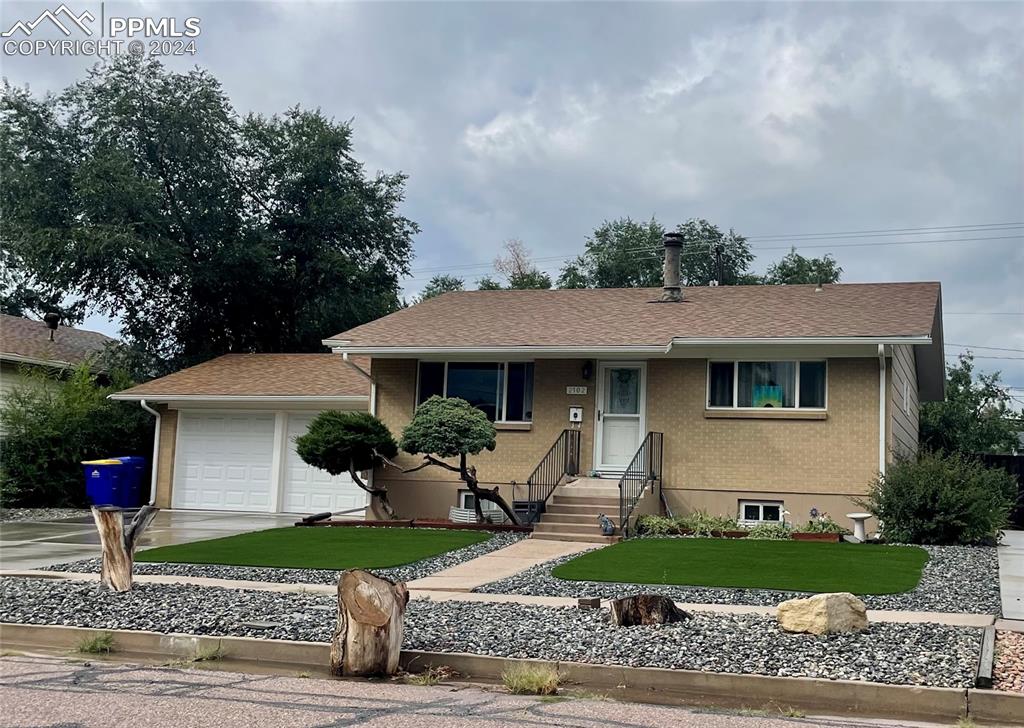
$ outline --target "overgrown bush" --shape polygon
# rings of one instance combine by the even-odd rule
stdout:
[[[887,541],[926,544],[973,544],[995,538],[1006,524],[1016,501],[1017,491],[1015,480],[1002,469],[988,468],[970,456],[924,452],[915,461],[907,460],[893,464],[885,475],[874,482],[868,496],[861,504],[883,524],[883,535]]]
[[[792,538],[793,531],[790,525],[785,523],[763,523],[750,529],[747,538],[757,540],[786,540]]]
[[[107,396],[133,384],[122,372],[111,372],[111,385],[101,385],[85,365],[74,371],[66,381],[58,380],[40,370],[24,371],[29,381],[11,390],[7,395],[0,413],[4,434],[0,441],[0,505],[7,507],[67,507],[84,506],[86,502],[81,461],[121,455],[141,455],[149,459],[152,453],[153,418],[134,403],[109,400]]]

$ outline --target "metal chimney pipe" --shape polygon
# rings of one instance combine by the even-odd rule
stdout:
[[[683,300],[683,295],[680,283],[680,268],[681,250],[683,243],[683,234],[676,232],[668,232],[663,235],[662,241],[664,248],[663,291],[661,301],[668,302],[678,302]]]

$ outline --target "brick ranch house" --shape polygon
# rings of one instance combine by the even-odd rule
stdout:
[[[630,515],[667,510],[678,515],[698,509],[750,523],[785,520],[803,524],[812,506],[842,520],[889,462],[918,450],[918,402],[944,398],[944,371],[940,285],[935,282],[774,286],[728,286],[679,289],[670,279],[666,288],[451,292],[326,339],[334,354],[229,355],[115,395],[119,399],[144,400],[161,415],[154,497],[162,507],[306,513],[364,506],[365,495],[351,483],[308,468],[294,454],[294,441],[318,410],[369,409],[398,436],[419,402],[434,394],[465,398],[485,412],[498,429],[496,449],[473,458],[482,482],[525,510],[554,493],[561,513],[574,513],[571,495],[592,496],[619,526],[619,485],[624,473]],[[433,467],[407,474],[386,466],[371,475],[386,487],[401,518],[446,518],[451,507],[472,508],[472,497],[455,475]],[[559,530],[544,521],[576,522],[569,532],[595,531],[595,515],[580,506],[574,518],[541,517],[538,532]],[[401,455],[400,466],[417,465],[418,458]]]
[[[370,357],[372,380],[370,407],[397,435],[420,403],[432,395],[463,397],[483,410],[497,427],[497,449],[474,458],[482,484],[497,485],[507,500],[529,500],[528,479],[544,479],[545,456],[554,446],[555,470],[562,468],[565,431],[578,432],[579,473],[601,476],[579,495],[618,497],[619,480],[631,465],[641,473],[659,459],[662,502],[628,503],[625,511],[665,510],[678,514],[700,509],[748,523],[784,520],[803,524],[813,506],[843,522],[873,480],[895,458],[914,454],[918,447],[918,402],[944,398],[944,370],[940,284],[932,282],[777,286],[720,286],[680,289],[670,281],[666,288],[450,292],[325,340],[338,355]],[[468,507],[472,499],[454,475],[432,467],[408,475],[386,466],[373,476],[387,487],[396,512],[407,517],[445,517],[452,505]],[[573,532],[598,527],[589,516]],[[409,467],[419,460],[403,454],[398,463]],[[618,512],[604,499],[609,514]]]

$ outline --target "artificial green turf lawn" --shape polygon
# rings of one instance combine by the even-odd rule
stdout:
[[[314,527],[286,527],[146,550],[136,553],[135,560],[142,562],[162,562],[319,569],[382,568],[407,564],[452,550],[487,540],[491,534],[469,530],[443,530],[404,528]]]
[[[688,538],[684,539],[641,539],[628,541],[587,553],[555,568],[551,573],[556,577],[569,580],[784,590],[812,592],[850,592],[856,594],[890,594],[908,591],[916,587],[929,554],[917,547],[732,539]]]

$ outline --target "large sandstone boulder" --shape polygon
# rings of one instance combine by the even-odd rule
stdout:
[[[781,627],[786,631],[793,632],[809,633],[818,635],[836,633],[862,631],[869,627],[864,603],[851,593],[823,593],[808,598],[787,600],[778,605],[777,616]]]

